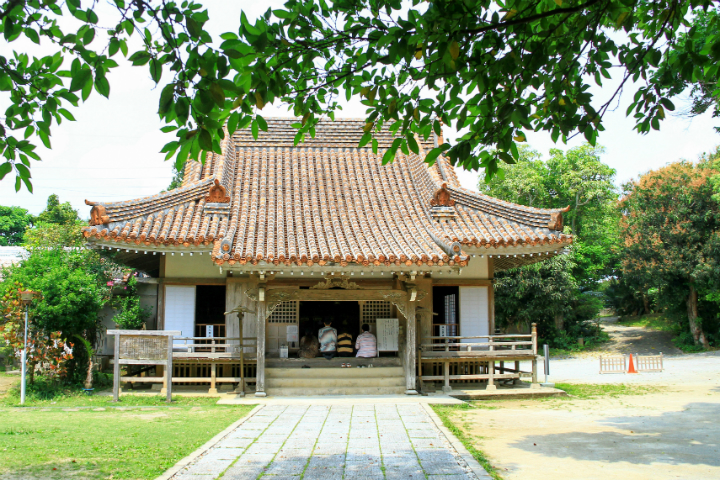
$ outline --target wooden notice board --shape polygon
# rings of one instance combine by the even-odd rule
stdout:
[[[398,343],[399,329],[399,320],[396,318],[376,318],[377,336],[377,343],[378,351],[393,352],[397,352],[399,349]]]

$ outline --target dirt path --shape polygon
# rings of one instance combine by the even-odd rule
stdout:
[[[602,353],[627,354],[639,354],[643,355],[663,353],[665,355],[679,355],[683,352],[675,347],[672,341],[673,335],[668,332],[658,331],[643,327],[638,327],[624,326],[618,323],[619,317],[609,317],[604,319],[601,325],[604,331],[610,335],[611,341],[587,352],[595,355]]]
[[[668,480],[677,478],[707,480],[720,478],[720,424],[711,420],[720,416],[720,386],[715,382],[703,385],[666,386],[654,393],[590,399],[562,399],[542,401],[510,401],[485,403],[483,408],[461,411],[455,419],[456,424],[475,438],[474,444],[483,451],[505,480],[601,479],[606,480]]]

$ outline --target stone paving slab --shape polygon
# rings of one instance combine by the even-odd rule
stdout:
[[[477,480],[477,476],[450,444],[421,405],[362,404],[358,405],[270,405],[261,409],[187,466],[173,476],[172,480],[255,480],[259,478],[275,480]]]

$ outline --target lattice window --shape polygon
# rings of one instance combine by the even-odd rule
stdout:
[[[361,318],[361,324],[367,323],[368,324],[375,324],[377,318],[391,318],[392,314],[392,306],[390,302],[384,301],[366,301],[362,303]]]
[[[268,319],[268,323],[275,323],[296,324],[298,321],[298,309],[299,301],[286,301],[288,302],[283,302],[278,305]]]

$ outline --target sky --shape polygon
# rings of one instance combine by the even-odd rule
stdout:
[[[126,200],[155,194],[168,187],[172,176],[170,161],[164,162],[164,154],[159,153],[163,145],[173,139],[173,134],[159,132],[162,125],[157,116],[157,105],[162,86],[156,87],[150,78],[146,66],[134,67],[119,59],[120,66],[109,75],[111,87],[110,99],[106,99],[95,92],[77,109],[70,109],[77,120],[53,127],[52,150],[45,149],[38,140],[38,153],[44,161],[32,163],[34,193],[30,194],[24,187],[18,194],[14,190],[14,178],[11,173],[0,184],[0,205],[21,206],[36,215],[42,211],[50,194],[56,193],[63,202],[68,200],[83,218],[89,218],[90,207],[85,205],[84,200],[108,202]],[[600,134],[598,143],[607,148],[602,160],[617,171],[616,184],[621,183],[680,159],[695,160],[700,154],[713,150],[720,142],[720,136],[712,128],[720,123],[709,114],[689,120],[681,117],[671,117],[661,123],[661,129],[642,136],[632,130],[634,123],[624,115],[635,90],[630,86],[615,110],[608,112],[604,119],[605,131]],[[215,35],[228,31],[237,31],[241,8],[249,18],[254,18],[270,7],[280,6],[282,2],[216,1],[203,1],[209,9],[210,19],[207,29]],[[552,144],[549,134],[529,132],[527,138],[530,146],[546,155],[551,148],[565,149],[582,144],[584,140],[581,135],[567,144]],[[475,189],[478,182],[478,172],[457,171],[463,187]],[[364,117],[364,107],[354,101],[335,116]],[[617,87],[610,80],[603,88],[594,87],[592,91],[599,99],[604,99]],[[290,115],[285,108],[266,106],[261,113],[265,117]],[[456,133],[445,129],[446,138],[453,138]],[[0,110],[4,110],[6,103],[0,96]],[[674,101],[679,110],[682,102]]]

